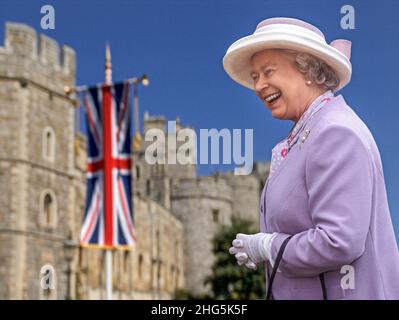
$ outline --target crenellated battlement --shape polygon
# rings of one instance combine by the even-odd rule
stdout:
[[[207,176],[197,177],[193,179],[191,178],[184,178],[179,180],[179,184],[175,186],[172,191],[172,198],[175,200],[182,198],[208,198],[221,200],[231,202],[232,200],[232,190],[225,179],[217,175],[213,176]]]
[[[5,31],[4,46],[7,53],[11,53],[18,56],[23,57],[36,58],[38,50],[37,43],[37,38],[36,31],[32,28],[24,24],[7,22],[5,25]]]
[[[34,29],[24,23],[6,22],[5,27],[4,47],[0,47],[0,76],[5,77],[24,78],[36,82],[41,85],[48,88],[62,93],[65,85],[72,86],[75,84],[76,63],[76,56],[74,50],[70,47],[66,45],[60,46],[55,40],[43,34],[38,35]]]
[[[229,185],[234,189],[245,189],[249,191],[249,190],[256,189],[259,187],[259,181],[257,177],[253,175],[242,175],[238,177],[232,172],[228,172],[226,173],[222,173],[221,176],[225,179],[226,179]]]

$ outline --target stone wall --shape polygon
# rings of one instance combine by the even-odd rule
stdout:
[[[8,249],[11,253],[8,262],[8,269],[5,274],[1,274],[2,281],[8,281],[2,294],[2,298],[27,299],[41,298],[40,275],[41,267],[45,264],[51,264],[55,269],[58,285],[48,298],[65,297],[66,279],[66,263],[63,250],[64,241],[70,229],[71,213],[73,208],[71,183],[73,171],[73,107],[70,99],[63,94],[63,86],[75,84],[75,57],[72,49],[65,47],[61,49],[55,41],[44,36],[38,38],[34,30],[24,24],[6,23],[5,43],[0,52],[0,117],[1,121],[0,138],[0,170],[0,194],[9,194],[2,205],[0,234],[3,240],[12,244]],[[59,60],[59,53],[63,58]]]
[[[6,23],[5,33],[4,46],[0,51],[0,76],[23,78],[27,80],[32,81],[62,95],[64,94],[64,85],[73,86],[75,83],[76,59],[74,50],[66,45],[60,47],[56,41],[42,34],[38,36],[33,28],[21,23]]]
[[[230,186],[232,190],[232,201],[233,215],[239,217],[250,220],[254,226],[258,226],[259,222],[259,197],[261,190],[261,184],[259,180],[256,176],[252,175],[245,175],[237,176],[232,173],[222,175]]]
[[[74,101],[64,94],[64,86],[75,86],[76,57],[73,49],[67,46],[60,47],[53,39],[38,34],[25,24],[6,23],[4,45],[0,49],[0,299],[66,299],[68,285],[72,299],[104,299],[105,278],[104,269],[104,252],[98,249],[76,248],[69,267],[66,259],[65,242],[70,234],[78,244],[86,197],[86,137],[77,131]],[[210,274],[213,261],[212,240],[221,224],[230,224],[232,215],[246,216],[255,221],[258,213],[260,189],[268,171],[267,165],[256,165],[253,176],[218,175],[211,177],[196,177],[196,164],[148,164],[145,159],[145,150],[152,141],[144,141],[145,132],[152,128],[158,128],[166,132],[166,118],[145,116],[144,133],[141,149],[133,153],[133,197],[137,242],[133,251],[114,251],[114,299],[171,299],[176,289],[184,289],[194,294],[210,293],[203,281]],[[54,266],[57,288],[46,295],[40,285],[40,269],[47,264]],[[184,129],[176,118],[177,133]],[[176,149],[183,143],[178,141]]]
[[[150,200],[135,197],[134,201],[136,229],[138,240],[133,250],[129,251],[117,250],[113,252],[113,271],[114,299],[172,299],[176,289],[183,289],[185,284],[184,277],[184,269],[182,245],[183,241],[183,225],[164,208]],[[82,248],[80,253],[79,262],[78,297],[82,299],[105,299],[104,251],[88,248]]]

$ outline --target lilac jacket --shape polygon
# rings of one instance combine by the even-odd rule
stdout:
[[[304,132],[300,133],[300,138],[266,184],[261,197],[260,227],[261,232],[278,233],[272,244],[272,256],[274,260],[282,243],[289,235],[294,235],[287,245],[274,281],[272,292],[275,299],[323,299],[319,274],[323,272],[328,299],[399,299],[399,255],[389,210],[381,160],[376,144],[368,128],[346,103],[342,96],[337,96],[311,118],[306,127],[310,132],[304,142],[301,142]],[[342,281],[348,285],[349,268],[352,270],[354,289],[341,285]],[[268,262],[266,266],[270,275],[271,267]]]

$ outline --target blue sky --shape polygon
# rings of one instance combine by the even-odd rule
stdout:
[[[292,123],[273,119],[270,114],[252,92],[231,81],[223,70],[221,61],[226,50],[233,41],[252,32],[258,22],[268,17],[283,16],[303,19],[318,26],[325,34],[328,42],[338,38],[345,38],[353,41],[352,54],[353,74],[352,81],[341,93],[349,104],[367,124],[377,141],[383,162],[390,206],[396,230],[399,235],[399,181],[398,150],[396,143],[399,115],[399,93],[398,87],[399,61],[399,1],[393,0],[322,1],[310,0],[152,0],[42,1],[0,0],[0,40],[3,41],[5,21],[23,22],[62,43],[67,43],[77,51],[77,84],[91,84],[103,81],[104,47],[106,42],[110,42],[112,50],[113,76],[115,81],[147,73],[151,82],[149,87],[140,89],[140,115],[147,109],[151,114],[164,115],[171,120],[180,117],[184,125],[192,126],[197,130],[204,128],[254,128],[254,160],[268,160],[273,146],[287,134]],[[40,30],[40,8],[47,3],[55,7],[55,30]],[[340,28],[341,6],[349,4],[355,8],[355,30],[344,30]],[[198,170],[201,175],[210,174],[217,166],[200,165]],[[218,168],[224,171],[227,167]]]

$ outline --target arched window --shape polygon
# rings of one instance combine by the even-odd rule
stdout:
[[[45,224],[49,226],[51,222],[51,216],[53,208],[52,208],[54,204],[53,203],[52,196],[51,198],[50,194],[46,194],[44,200],[44,206]]]
[[[219,223],[219,210],[217,209],[213,209],[212,212],[213,222],[218,223]]]
[[[146,195],[149,196],[150,196],[151,192],[151,182],[152,181],[148,180],[146,182]]]
[[[142,272],[143,260],[143,256],[144,255],[140,254],[138,260],[139,260],[138,263],[138,269],[139,279],[143,278],[142,277]]]
[[[123,257],[123,270],[125,274],[129,272],[130,266],[130,253],[129,251],[125,251]]]
[[[136,169],[136,179],[139,180],[140,178],[140,168],[137,164]]]
[[[56,144],[55,137],[55,133],[52,127],[45,127],[43,131],[42,138],[42,155],[43,159],[50,162],[54,162],[55,158],[55,142]]]
[[[50,228],[55,228],[57,224],[57,203],[55,195],[53,191],[51,190],[46,190],[42,192],[40,199],[40,224],[45,227]]]

